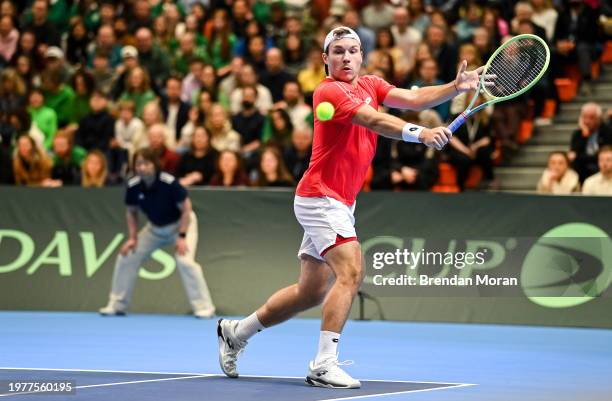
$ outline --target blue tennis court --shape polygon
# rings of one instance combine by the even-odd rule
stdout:
[[[308,362],[317,347],[319,320],[296,319],[258,334],[253,338],[239,362],[240,379],[230,379],[222,376],[217,364],[216,320],[198,320],[184,316],[132,314],[127,317],[104,318],[92,313],[34,312],[0,312],[0,381],[5,380],[0,397],[23,399],[32,395],[7,393],[6,381],[71,380],[77,387],[75,395],[47,395],[51,399],[74,400],[257,400],[299,400],[310,401],[350,399],[376,400],[470,400],[507,401],[511,400],[566,401],[574,400],[607,401],[612,393],[612,331],[599,329],[551,328],[512,326],[350,321],[347,325],[341,348],[340,359],[352,359],[356,362],[346,370],[363,382],[359,390],[334,390],[309,387],[303,381]]]

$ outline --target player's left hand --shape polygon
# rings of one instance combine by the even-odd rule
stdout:
[[[175,252],[180,256],[181,256],[185,255],[188,249],[185,238],[179,237],[178,237],[176,241],[175,248]]]
[[[484,67],[484,65],[474,70],[470,71],[466,71],[467,67],[467,60],[463,60],[460,64],[458,70],[455,82],[456,89],[460,92],[465,92],[476,89],[478,87]],[[486,74],[485,79],[484,86],[491,86],[495,84],[491,81],[497,77],[493,74]]]

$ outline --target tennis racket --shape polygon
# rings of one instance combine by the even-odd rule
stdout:
[[[498,48],[489,59],[482,72],[479,84],[471,101],[465,111],[458,116],[448,127],[452,133],[456,131],[471,115],[492,104],[511,99],[521,95],[530,89],[541,78],[548,68],[550,57],[550,51],[544,40],[532,34],[522,34],[512,38]],[[473,107],[481,90],[485,92],[490,99],[474,108]]]

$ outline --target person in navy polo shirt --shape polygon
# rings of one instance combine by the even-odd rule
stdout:
[[[125,199],[127,210],[126,214],[129,237],[122,247],[116,262],[108,305],[98,311],[103,315],[124,315],[129,305],[140,266],[156,250],[171,243],[175,243],[175,259],[195,316],[201,318],[209,318],[214,316],[215,310],[201,267],[195,260],[198,232],[196,216],[186,190],[172,175],[160,171],[160,162],[155,152],[147,147],[137,151],[134,155],[134,168],[136,175],[128,181]],[[138,233],[138,220],[139,210],[145,214],[149,221]]]

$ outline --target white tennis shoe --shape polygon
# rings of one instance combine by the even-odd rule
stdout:
[[[309,384],[313,386],[331,388],[342,388],[353,389],[361,387],[361,383],[357,380],[353,378],[343,370],[340,366],[353,364],[353,361],[338,362],[337,358],[331,358],[316,366],[313,360],[309,365],[309,371],[305,381]]]
[[[236,367],[238,357],[244,350],[247,344],[247,341],[238,339],[234,333],[239,320],[229,320],[219,319],[217,327],[217,331],[219,347],[219,363],[221,368],[225,375],[231,378],[235,378],[239,377]]]
[[[99,309],[99,311],[100,315],[105,316],[125,316],[126,314],[125,310],[115,308],[112,304],[108,304],[108,305],[104,307]]]

